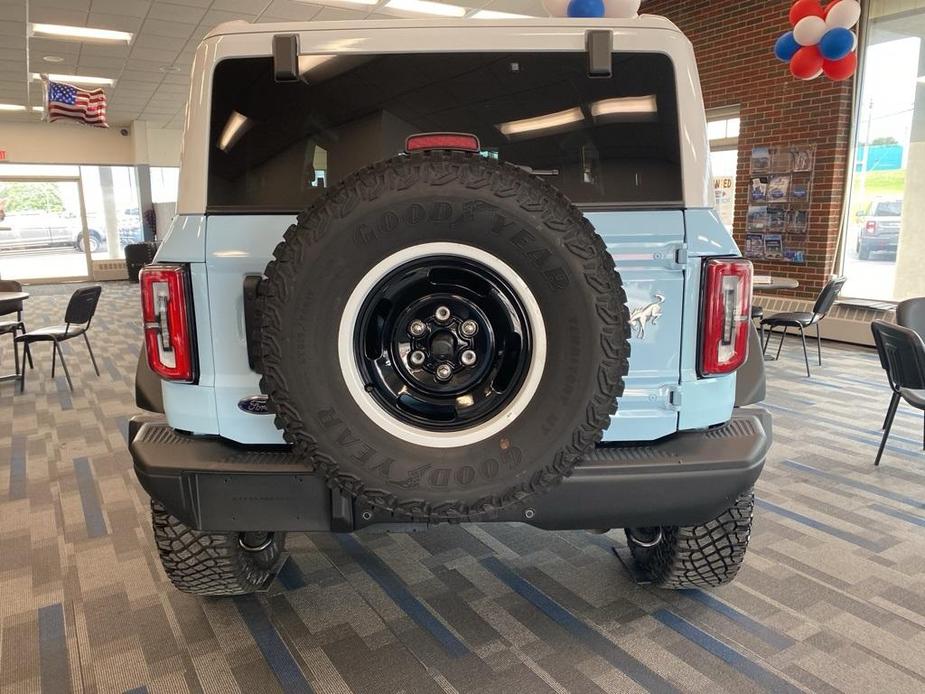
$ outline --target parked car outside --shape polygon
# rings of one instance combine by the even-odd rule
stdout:
[[[859,260],[869,260],[872,253],[886,252],[895,260],[901,228],[902,208],[902,199],[877,199],[870,202],[857,215],[858,227],[856,249]]]

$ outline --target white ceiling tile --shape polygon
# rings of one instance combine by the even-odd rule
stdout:
[[[126,15],[138,17],[145,17],[149,11],[150,5],[149,0],[92,0],[91,10],[94,12]]]
[[[147,17],[150,19],[157,19],[165,21],[174,21],[187,24],[198,24],[205,14],[205,9],[169,3],[157,3],[152,5]]]
[[[187,37],[182,38],[159,36],[143,33],[137,37],[133,44],[133,49],[136,50],[140,48],[151,48],[160,50],[180,52],[185,46],[187,42]]]
[[[211,5],[211,9],[236,13],[240,16],[253,13],[258,14],[264,10],[270,4],[270,0],[214,0]]]
[[[126,84],[147,83],[160,84],[164,75],[159,72],[149,72],[126,69],[122,71],[119,78],[120,82],[119,87]]]
[[[310,20],[321,11],[321,7],[314,5],[286,0],[274,0],[266,11],[265,16],[272,16],[280,21],[295,20]]]
[[[324,7],[313,19],[313,21],[327,21],[350,20],[363,20],[369,14],[369,10],[359,11],[330,7]]]
[[[149,18],[144,21],[142,28],[142,34],[146,36],[162,36],[188,39],[196,28],[196,24],[185,24]]]
[[[91,0],[30,0],[29,5],[31,10],[40,7],[46,7],[69,10],[81,10],[85,12],[90,10]]]
[[[35,7],[30,7],[29,17],[31,22],[48,23],[81,26],[85,26],[88,13],[86,11],[71,9],[44,7],[39,6]]]
[[[21,0],[0,0],[0,13],[5,21],[25,22],[26,16],[26,8],[25,3]]]
[[[130,32],[136,35],[141,28],[143,20],[141,17],[130,16],[122,14],[116,14],[96,12],[91,11],[88,16],[87,21],[87,26],[98,28]]]
[[[30,39],[30,50],[33,55],[53,55],[62,56],[75,55],[80,54],[81,42],[75,41],[63,41],[45,38],[34,38]]]
[[[110,59],[125,59],[129,54],[131,50],[130,46],[126,44],[109,44],[84,42],[81,47],[80,54],[81,59],[87,56],[102,57]]]
[[[25,23],[23,22],[0,20],[0,36],[9,37],[13,36],[20,37],[25,37]]]
[[[158,4],[178,4],[192,7],[207,8],[212,4],[212,0],[153,0],[155,5]]]
[[[161,65],[169,65],[173,63],[177,56],[179,51],[175,50],[163,50],[151,48],[137,47],[133,47],[131,55],[133,60],[140,60],[147,61]]]

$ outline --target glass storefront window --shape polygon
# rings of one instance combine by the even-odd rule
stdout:
[[[925,295],[925,274],[921,270],[921,259],[925,253],[925,73],[925,52],[921,43],[925,37],[925,9],[911,11],[903,0],[885,0],[870,8],[864,69],[857,117],[855,163],[850,186],[845,228],[843,234],[842,272],[849,278],[842,295],[862,299],[890,301]]]
[[[708,121],[707,125],[711,151],[710,156],[717,213],[727,228],[732,231],[734,218],[736,178],[738,159],[737,143],[740,130],[740,119],[738,115],[731,116],[728,109],[722,109],[720,113],[708,114]]]
[[[96,260],[123,258],[125,245],[143,240],[143,235],[137,181],[134,166],[80,166],[82,178],[91,255]]]

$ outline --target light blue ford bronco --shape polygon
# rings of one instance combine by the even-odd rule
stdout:
[[[763,398],[764,369],[750,317],[751,268],[714,212],[704,111],[691,43],[663,17],[631,17],[607,20],[416,21],[221,25],[205,38],[196,55],[183,146],[178,213],[153,263],[141,275],[145,343],[137,378],[137,403],[150,412],[132,420],[130,446],[138,478],[152,499],[154,534],[165,571],[179,590],[205,595],[237,595],[266,587],[283,559],[287,531],[417,530],[442,522],[523,522],[547,530],[623,528],[640,574],[664,587],[715,586],[732,580],[742,563],[751,527],[753,491],[771,441],[770,417],[752,405]]]

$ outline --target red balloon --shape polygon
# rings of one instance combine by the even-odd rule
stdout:
[[[797,51],[790,63],[790,69],[793,76],[799,79],[806,80],[813,79],[818,76],[823,69],[824,60],[817,46],[804,46]]]
[[[823,70],[826,76],[834,81],[843,81],[849,79],[855,74],[858,63],[857,52],[852,52],[842,59],[835,61],[823,60]]]
[[[825,13],[818,0],[797,0],[790,10],[789,17],[791,25],[795,27],[799,21],[809,16],[816,16],[824,19]]]

